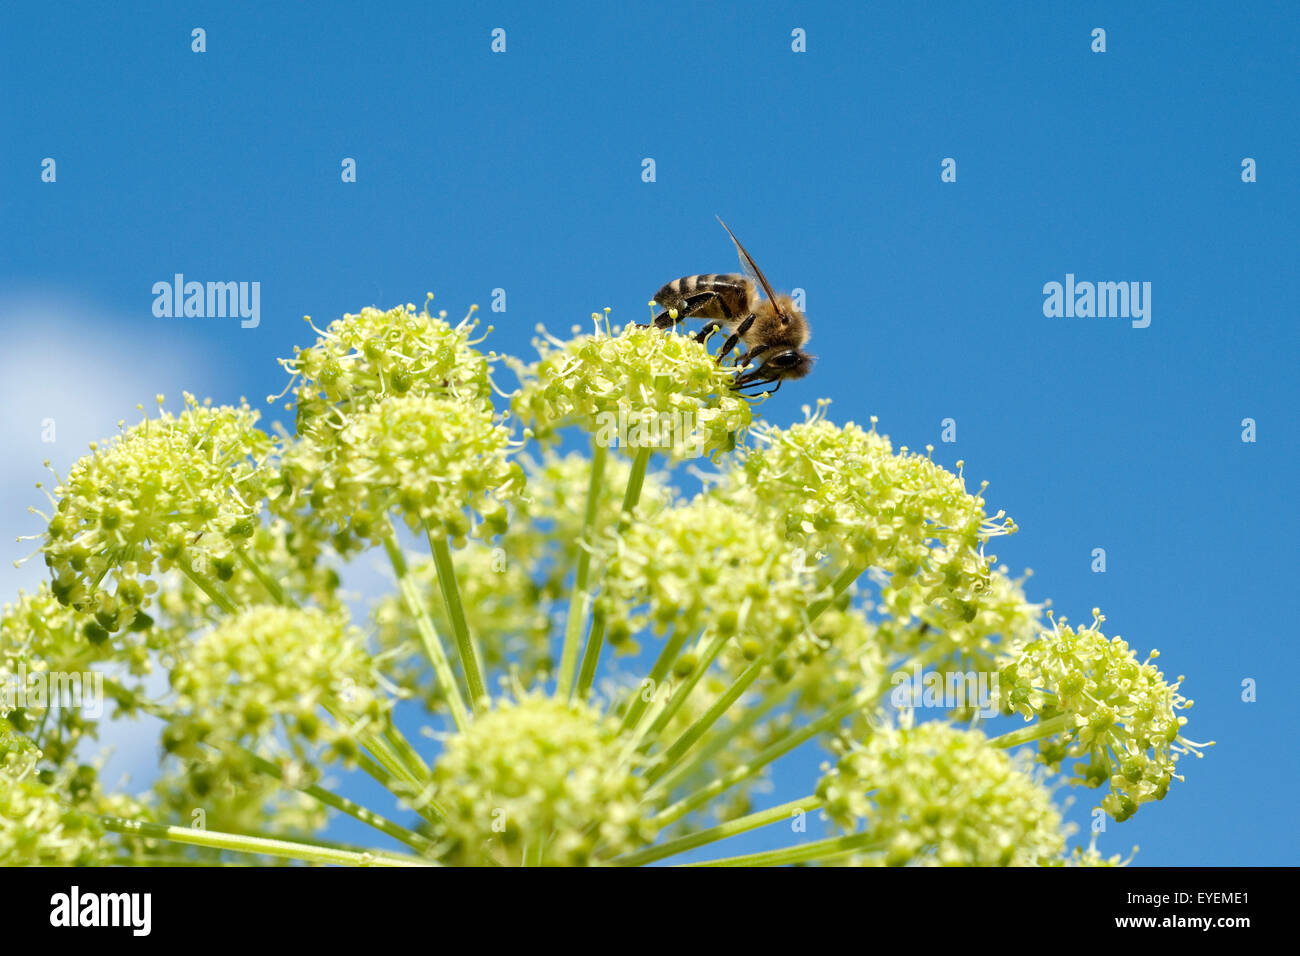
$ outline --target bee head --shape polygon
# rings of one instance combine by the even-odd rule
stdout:
[[[814,361],[814,357],[798,349],[789,348],[772,353],[763,363],[761,370],[767,373],[768,377],[783,379],[796,379],[804,377],[810,372]]]
[[[738,389],[762,382],[778,381],[801,378],[809,373],[816,358],[796,348],[786,348],[766,355],[761,365],[745,372],[737,378],[734,387]]]

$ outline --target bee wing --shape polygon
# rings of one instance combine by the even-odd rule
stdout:
[[[789,317],[785,315],[770,284],[747,251],[720,217],[716,217],[723,227],[728,233],[736,247],[741,264],[746,276],[760,286],[782,321],[788,323]]]

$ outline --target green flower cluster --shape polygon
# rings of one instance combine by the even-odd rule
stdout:
[[[474,327],[467,321],[455,327],[410,306],[385,312],[370,308],[333,323],[315,345],[284,364],[302,381],[297,390],[299,439],[284,450],[280,491],[273,508],[298,528],[330,540],[339,553],[350,554],[391,538],[390,511],[398,513],[412,530],[462,541],[471,529],[470,513],[478,513],[492,534],[504,530],[507,518],[505,502],[523,486],[522,468],[510,461],[511,437],[492,409],[489,359],[476,351],[469,337]]]
[[[178,661],[170,674],[171,686],[178,696],[177,713],[163,733],[166,750],[192,757],[202,755],[198,745],[210,742],[254,746],[272,738],[276,732],[291,734],[294,739],[325,748],[327,756],[352,762],[360,751],[366,734],[380,730],[390,704],[380,689],[375,663],[358,634],[348,629],[339,617],[316,611],[267,606],[251,608],[227,619],[199,638]]]
[[[185,409],[176,417],[159,408],[159,415],[123,431],[117,438],[79,460],[55,492],[57,509],[49,520],[43,551],[53,576],[51,591],[60,602],[94,615],[83,623],[84,636],[93,643],[107,640],[110,634],[151,623],[144,612],[157,585],[146,579],[157,570],[177,569],[188,574],[208,575],[233,566],[256,529],[270,474],[268,463],[273,441],[255,426],[259,415],[246,405],[212,408],[185,394]],[[104,587],[106,578],[116,582],[113,591]]]
[[[104,840],[103,816],[145,818],[149,810],[129,796],[105,794],[101,788],[96,767],[65,758],[56,768],[36,769],[43,756],[11,722],[0,717],[0,866],[101,866],[125,861],[128,855],[137,855],[140,848],[128,841],[118,846]]]
[[[794,694],[793,705],[804,713],[819,714],[832,704],[849,698],[865,689],[879,687],[886,678],[887,653],[880,626],[847,602],[824,611],[811,626],[811,636],[795,642],[790,659],[782,658],[774,664],[774,677],[788,682]]]
[[[448,739],[433,771],[436,798],[445,815],[439,831],[444,861],[463,865],[539,863],[545,865],[579,865],[591,862],[597,846],[613,855],[643,846],[652,837],[641,808],[644,780],[624,756],[617,723],[588,706],[534,695],[499,701],[493,709],[481,715],[468,730]]]
[[[937,604],[951,615],[962,616],[962,604],[973,602],[988,586],[988,562],[981,547],[991,536],[1011,533],[1016,527],[1001,513],[987,518],[982,497],[966,492],[963,478],[904,448],[895,455],[888,438],[852,424],[836,426],[824,418],[824,404],[806,421],[786,429],[763,425],[753,430],[758,442],[731,473],[732,484],[748,487],[790,540],[799,542],[809,553],[850,553],[866,566],[880,568],[896,578],[890,588],[903,589],[914,598],[913,612]]]
[[[919,725],[882,728],[862,745],[853,747],[819,783],[817,791],[829,816],[842,828],[862,833],[861,861],[884,865],[1036,865],[1056,859],[1064,850],[1063,824],[1047,790],[1003,751],[991,745],[978,731],[963,731],[945,723],[931,722]]]
[[[492,414],[454,400],[405,396],[383,399],[350,420],[339,433],[337,452],[328,476],[314,487],[312,502],[316,515],[347,529],[352,539],[371,544],[383,536],[384,524],[378,519],[391,508],[396,510],[413,530],[422,529],[462,541],[470,530],[467,507],[482,515],[492,533],[504,530],[507,515],[500,498],[523,485],[521,468],[507,459],[510,445],[507,429],[494,423]]]
[[[165,634],[165,641],[184,644],[190,636],[206,627],[223,612],[223,604],[240,608],[282,602],[289,593],[324,610],[336,611],[342,608],[339,571],[327,561],[328,546],[303,528],[282,519],[274,517],[259,523],[237,562],[219,562],[215,568],[217,591],[207,582],[180,575],[173,575],[157,593],[158,626]]]
[[[286,362],[297,433],[265,434],[248,406],[214,407],[186,395],[182,411],[148,417],[79,460],[54,492],[42,542],[51,582],[0,610],[0,863],[297,862],[422,865],[594,865],[652,863],[817,807],[840,833],[716,864],[1117,865],[1092,847],[1073,850],[1047,784],[1066,757],[1081,758],[1074,780],[1109,790],[1101,804],[1119,821],[1167,793],[1180,754],[1200,751],[1183,734],[1181,687],[1099,628],[1051,627],[987,544],[1016,526],[955,473],[869,429],[827,421],[824,402],[788,429],[752,421],[760,404],[733,391],[734,372],[691,336],[645,326],[538,342],[538,361],[509,363],[521,380],[508,412],[494,407],[496,353],[478,351],[471,317],[455,325],[412,306],[343,316]],[[105,793],[87,756],[97,725],[76,710],[5,696],[25,676],[99,671],[116,716],[162,722],[162,771],[145,799]],[[989,741],[977,727],[983,707],[962,706],[924,724],[893,708],[894,674],[997,673],[1000,706],[1031,722]],[[811,794],[783,806],[755,810],[779,760],[802,747],[823,747],[837,758]],[[378,551],[389,561],[394,590],[374,604],[366,632],[350,624],[352,565]],[[322,838],[334,812],[407,847],[401,855],[353,849]],[[390,795],[391,819],[333,789],[329,764],[362,773]],[[689,496],[648,467],[656,449],[667,464],[709,454],[715,465]],[[396,710],[409,697],[431,725],[408,740]],[[555,453],[565,428],[588,433],[591,456]],[[1014,748],[1037,741],[1041,767]]]
[[[727,501],[703,494],[689,502],[629,523],[609,544],[602,600],[617,617],[609,639],[617,647],[630,635],[648,626],[661,635],[669,628],[690,636],[706,628],[712,633],[738,636],[747,654],[754,658],[772,645],[782,648],[808,629],[805,610],[818,589],[815,569],[804,566],[802,552],[773,545],[767,528],[748,519],[753,510],[744,500]]]
[[[625,441],[627,447],[655,447],[678,458],[705,456],[733,448],[738,437],[751,423],[750,403],[732,390],[735,372],[717,363],[706,347],[690,337],[648,327],[628,326],[618,335],[598,334],[579,336],[566,343],[546,336],[535,341],[541,358],[531,366],[513,363],[523,385],[511,402],[515,415],[540,439],[549,439],[564,426],[575,425],[596,436],[605,448]]]
[[[1056,732],[1040,741],[1040,758],[1054,768],[1067,756],[1087,756],[1088,762],[1075,765],[1076,779],[1092,787],[1111,786],[1101,805],[1116,820],[1127,820],[1142,804],[1163,799],[1173,778],[1182,779],[1175,771],[1180,755],[1190,752],[1199,757],[1202,746],[1181,736],[1187,718],[1179,713],[1193,704],[1179,693],[1182,676],[1170,684],[1152,662],[1159,654],[1154,650],[1143,663],[1120,637],[1107,638],[1099,629],[1104,617],[1094,608],[1092,625],[1076,630],[1053,618],[1053,629],[1031,643],[998,673],[1003,706]]]
[[[81,706],[95,703],[90,696],[97,691],[92,676],[99,666],[112,664],[120,677],[105,690],[114,691],[131,683],[141,683],[152,667],[153,655],[168,645],[158,627],[138,628],[113,645],[108,642],[92,642],[85,640],[81,618],[73,609],[62,606],[44,583],[32,594],[20,594],[19,599],[0,610],[0,718],[6,718],[11,729],[19,734],[40,732],[40,752],[48,762],[57,765],[73,757],[82,741],[96,739],[100,723]],[[112,694],[124,713],[132,712],[130,695]],[[64,691],[81,694],[81,699],[58,700]]]
[[[32,777],[16,778],[0,769],[0,865],[50,865],[54,866],[99,865],[109,862],[104,856],[103,831],[93,815],[67,805],[57,790]]]
[[[455,398],[480,408],[490,402],[492,387],[489,375],[489,359],[472,348],[473,323],[465,321],[453,327],[445,321],[445,312],[436,317],[409,304],[385,311],[370,307],[357,314],[346,314],[323,331],[313,327],[319,338],[312,347],[295,351],[295,357],[281,363],[294,376],[289,387],[297,383],[296,402],[300,435],[335,428],[341,423],[340,412],[357,412],[383,397],[422,396]]]

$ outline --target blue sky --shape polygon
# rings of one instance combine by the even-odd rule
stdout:
[[[1022,527],[996,551],[1013,570],[1034,569],[1029,592],[1076,622],[1100,605],[1109,628],[1187,677],[1192,737],[1219,741],[1164,801],[1102,835],[1107,853],[1142,845],[1138,864],[1295,864],[1294,639],[1285,613],[1295,588],[1296,361],[1295,258],[1300,241],[1297,12],[1292,4],[654,4],[326,4],[135,3],[127,14],[108,4],[10,3],[0,13],[0,368],[4,368],[0,532],[34,531],[26,510],[44,456],[63,466],[157,391],[257,400],[284,384],[274,359],[311,340],[302,314],[325,321],[361,306],[421,302],[427,290],[455,317],[505,288],[508,311],[493,316],[495,349],[526,356],[536,322],[560,331],[608,305],[616,321],[643,320],[646,300],[664,281],[686,273],[735,270],[734,253],[713,215],[725,218],[779,288],[805,288],[818,368],[771,399],[764,414],[781,424],[824,395],[836,421],[877,417],[897,445],[934,445]],[[151,286],[180,272],[193,279],[261,282],[261,325],[242,330],[237,319],[155,319]],[[1138,329],[1122,318],[1045,318],[1043,285],[1076,280],[1151,282],[1151,325]],[[780,769],[774,803],[808,789],[799,767]],[[357,160],[357,183],[339,181],[343,157]],[[192,28],[206,29],[207,53],[190,52]],[[32,576],[0,570],[6,594]],[[57,420],[58,441],[41,443],[41,421]],[[506,29],[506,53],[489,51],[494,27]],[[942,160],[956,159],[957,182],[940,182]],[[1258,681],[1258,702],[1240,701],[1245,678]],[[41,182],[43,158],[57,161],[57,182]],[[1258,182],[1242,183],[1243,158],[1255,159]],[[1106,548],[1107,573],[1090,571],[1096,547]],[[1106,29],[1106,53],[1090,51],[1095,27]],[[945,418],[956,421],[956,443],[939,442]],[[806,30],[807,53],[791,51],[793,29]],[[1257,442],[1241,441],[1243,418],[1256,420]],[[655,159],[656,182],[641,181],[644,158]]]

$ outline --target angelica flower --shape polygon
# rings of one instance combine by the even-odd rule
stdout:
[[[774,677],[788,682],[795,706],[806,713],[819,714],[831,705],[867,688],[880,687],[886,676],[885,647],[878,624],[871,621],[857,608],[832,606],[821,614],[812,626],[811,633],[795,643],[790,661],[783,666],[785,659],[777,662]]]
[[[881,636],[891,650],[910,655],[924,652],[940,671],[955,669],[995,671],[1005,658],[1037,637],[1041,631],[1043,605],[1030,602],[1024,592],[1024,578],[1012,579],[1004,566],[988,571],[984,586],[959,606],[954,615],[928,605],[918,574],[902,579],[894,578],[881,588],[879,603],[888,623],[881,627]],[[921,621],[922,627],[900,626],[899,622]]]
[[[510,436],[489,411],[452,399],[408,395],[380,399],[347,419],[325,453],[311,442],[297,442],[285,452],[286,469],[300,485],[297,494],[312,508],[308,516],[294,513],[294,502],[277,508],[292,521],[323,527],[332,533],[335,547],[342,552],[377,543],[390,534],[386,516],[391,509],[413,529],[463,540],[471,528],[470,514],[476,512],[495,531],[505,530],[508,515],[503,504],[524,485],[521,466],[509,460]]]
[[[1065,847],[1062,821],[1045,788],[1003,751],[991,745],[980,732],[960,730],[945,723],[932,722],[919,725],[881,728],[864,743],[851,749],[820,782],[817,791],[830,818],[849,832],[860,827],[868,846],[861,861],[887,865],[1036,865],[1059,856]]]
[[[82,710],[93,703],[98,688],[92,673],[111,661],[123,688],[142,681],[151,668],[152,654],[167,645],[165,637],[144,613],[137,614],[129,628],[113,641],[88,642],[82,627],[91,617],[64,606],[54,597],[45,583],[32,594],[23,594],[0,610],[0,713],[18,733],[36,733],[40,727],[41,753],[45,765],[57,766],[74,755],[83,739],[95,739],[101,722]],[[126,713],[133,709],[129,692],[114,698]],[[63,699],[60,690],[80,695]]]
[[[63,805],[55,792],[35,779],[16,779],[0,771],[0,865],[87,865],[105,861],[100,829],[96,827],[92,816]]]
[[[1042,608],[986,547],[1016,526],[954,473],[868,429],[826,421],[824,406],[789,428],[752,424],[753,405],[704,345],[674,331],[640,327],[539,342],[536,363],[510,362],[521,379],[508,413],[493,408],[495,352],[480,353],[470,317],[456,325],[411,306],[343,316],[287,362],[298,431],[269,438],[247,406],[214,409],[189,397],[181,414],[151,417],[85,457],[59,485],[43,547],[53,582],[0,610],[0,685],[31,673],[100,671],[119,712],[162,723],[161,773],[145,801],[104,792],[86,756],[96,725],[72,709],[10,704],[0,686],[0,863],[248,862],[269,851],[306,862],[380,862],[322,839],[333,811],[410,848],[405,862],[468,865],[635,865],[667,860],[818,805],[842,834],[712,863],[1111,865],[1094,847],[1070,853],[1050,787],[1065,757],[1081,757],[1075,778],[1110,789],[1102,803],[1118,820],[1167,791],[1179,754],[1198,747],[1183,737],[1180,686],[1094,627],[1043,633]],[[1035,722],[991,740],[959,726],[975,715],[971,706],[919,727],[906,707],[893,716],[889,687],[901,669],[998,671],[1001,706]],[[349,561],[382,543],[396,592],[376,602],[367,634],[350,625]],[[804,745],[835,754],[814,792],[782,806],[761,806],[776,766],[798,774]],[[703,488],[690,496],[648,468],[656,448],[665,467],[707,453],[714,468],[689,470]],[[338,766],[365,774],[387,794],[383,806],[363,807],[326,772]],[[422,702],[430,725],[408,739],[393,712],[404,697]],[[591,458],[552,451],[567,427],[590,432]],[[1038,740],[1040,767],[1014,747]],[[630,655],[646,642],[653,662]]]
[[[20,593],[16,601],[5,604],[0,612],[0,687],[8,679],[14,678],[17,668],[22,665],[29,674],[44,670],[69,673],[89,671],[95,663],[111,660],[127,665],[131,673],[142,674],[148,671],[150,650],[156,646],[156,631],[147,615],[137,615],[129,631],[124,631],[116,648],[106,642],[86,641],[82,626],[89,617],[63,605],[52,594],[48,583],[42,583],[33,594]],[[0,716],[4,705],[0,697]]]
[[[313,347],[295,351],[295,357],[280,362],[294,376],[289,387],[297,383],[298,428],[301,435],[339,423],[337,411],[354,412],[384,397],[409,395],[456,398],[476,407],[489,405],[492,391],[488,358],[474,349],[470,337],[474,327],[468,320],[451,327],[442,316],[431,316],[426,308],[417,314],[413,304],[384,311],[370,306],[331,323],[325,331],[313,328],[319,336]]]
[[[157,584],[146,579],[155,571],[173,567],[203,577],[211,572],[213,564],[238,554],[255,533],[269,477],[267,463],[273,441],[255,426],[259,415],[244,403],[237,407],[201,405],[187,392],[184,411],[174,417],[160,408],[157,418],[147,418],[77,462],[56,490],[57,508],[49,522],[43,551],[54,578],[50,590],[61,603],[89,611],[95,618],[84,623],[85,637],[95,642],[132,625],[136,615],[148,606]],[[112,591],[105,587],[106,577],[117,584]]]
[[[279,603],[289,598],[330,611],[342,608],[339,573],[326,559],[330,556],[326,545],[308,529],[277,517],[259,523],[237,561],[232,555],[214,560],[211,566],[215,578],[229,602],[238,607]],[[199,586],[189,577],[177,575],[165,580],[156,597],[158,626],[175,643],[208,626],[214,617],[214,603],[211,591]]]
[[[753,521],[744,501],[730,502],[703,495],[686,504],[665,509],[631,523],[617,535],[608,559],[602,600],[618,618],[621,633],[633,633],[651,624],[660,634],[670,626],[681,634],[693,634],[707,626],[711,631],[761,643],[752,653],[784,646],[808,629],[804,611],[819,589],[814,571],[803,564],[802,556],[773,538],[767,528]]]
[[[226,619],[202,637],[180,658],[169,677],[178,698],[178,713],[165,730],[164,743],[169,751],[192,755],[201,754],[196,745],[210,741],[257,743],[269,739],[276,729],[325,747],[337,758],[352,760],[358,752],[362,735],[379,727],[390,705],[379,686],[374,663],[359,635],[347,628],[339,617],[318,611],[265,606],[252,608]]]
[[[1105,618],[1094,608],[1092,624],[1076,630],[1053,618],[1053,628],[1025,647],[998,675],[1004,706],[1059,732],[1042,739],[1040,757],[1051,767],[1067,756],[1088,756],[1088,762],[1075,765],[1076,779],[1094,787],[1111,786],[1101,805],[1116,820],[1128,819],[1143,803],[1163,799],[1173,778],[1183,779],[1175,772],[1179,756],[1190,752],[1200,758],[1203,745],[1181,736],[1187,718],[1178,712],[1193,706],[1179,691],[1183,677],[1169,683],[1152,662],[1159,655],[1154,649],[1143,663],[1119,636],[1108,639],[1099,628]]]
[[[516,865],[527,857],[551,866],[589,863],[598,844],[612,855],[642,846],[652,836],[639,803],[646,783],[622,757],[624,742],[619,738],[618,723],[588,706],[527,694],[518,700],[503,699],[463,732],[448,739],[433,771],[436,800],[446,813],[440,836],[446,862],[474,865],[490,861]]]
[[[455,326],[409,305],[386,312],[372,308],[344,316],[319,333],[317,344],[282,362],[297,382],[298,439],[285,450],[279,492],[273,504],[276,511],[312,538],[330,536],[340,553],[375,544],[389,534],[387,512],[396,510],[412,528],[461,540],[472,526],[468,514],[477,509],[495,534],[505,528],[504,500],[522,483],[522,471],[506,459],[511,447],[508,431],[497,422],[491,403],[490,357],[474,350],[469,319]]]
[[[147,816],[147,809],[132,797],[107,795],[101,790],[96,766],[72,763],[34,773],[30,742],[13,732],[6,721],[0,718],[0,866],[102,866],[119,861],[116,855],[120,846],[130,846],[131,840],[109,840],[100,819],[103,814],[130,816],[139,819]]]
[[[1015,530],[1001,513],[987,518],[982,497],[966,492],[963,479],[905,448],[895,454],[887,437],[850,423],[838,427],[824,418],[821,409],[807,421],[784,430],[764,424],[753,429],[759,443],[736,459],[725,485],[748,487],[779,524],[789,540],[800,543],[808,553],[848,551],[868,566],[878,567],[902,577],[920,576],[930,600],[970,600],[986,585],[987,563],[979,548],[989,537]]]
[[[735,372],[720,365],[705,346],[690,337],[650,327],[627,326],[616,336],[601,334],[579,336],[565,343],[548,337],[535,341],[541,358],[531,366],[514,363],[523,384],[511,403],[516,416],[540,439],[547,439],[564,426],[576,425],[609,445],[626,424],[629,444],[637,444],[636,428],[657,435],[660,423],[670,423],[672,441],[663,441],[663,450],[677,457],[708,455],[734,447],[736,435],[751,424],[750,402],[733,391]]]

